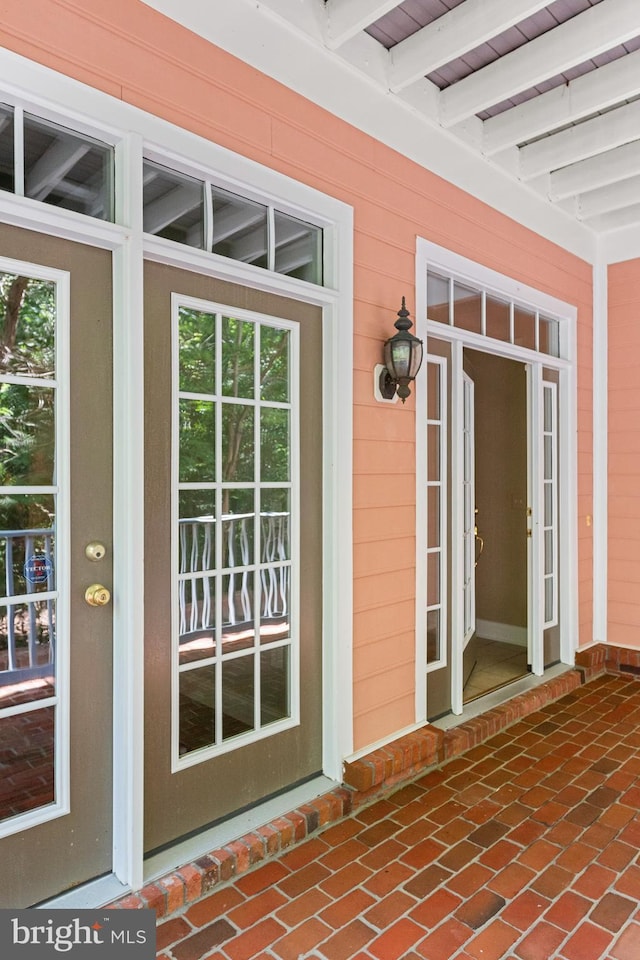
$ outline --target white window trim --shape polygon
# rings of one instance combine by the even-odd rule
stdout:
[[[0,74],[11,81],[1,86],[9,102],[26,106],[37,114],[116,145],[117,226],[0,191],[0,221],[114,251],[114,346],[119,361],[114,370],[114,434],[122,439],[114,450],[114,591],[119,601],[114,607],[114,875],[126,888],[139,889],[143,884],[143,578],[144,507],[142,458],[143,416],[143,294],[143,251],[150,258],[318,305],[323,309],[323,585],[323,721],[324,773],[333,780],[341,780],[343,759],[353,750],[352,638],[353,634],[352,539],[353,209],[343,202],[177,126],[5,49],[0,50]],[[277,201],[277,208],[324,227],[324,288],[206,254],[206,263],[190,248],[178,254],[167,240],[165,245],[142,234],[142,156],[155,148],[166,158],[172,154],[215,174],[215,179],[241,184]]]
[[[55,709],[54,760],[55,799],[53,803],[0,822],[0,839],[70,813],[70,641],[70,374],[69,370],[70,348],[70,274],[66,271],[0,257],[0,272],[51,282],[56,285],[56,362],[55,377],[42,382],[55,389],[55,484],[44,488],[31,485],[9,488],[16,493],[44,492],[56,496],[55,553],[56,590],[36,596],[54,599],[56,604],[55,695],[45,700],[31,701],[11,710],[0,710],[0,717],[41,709]]]
[[[559,514],[563,519],[559,532],[560,559],[558,573],[563,589],[560,620],[561,628],[560,656],[563,663],[573,665],[578,644],[578,599],[577,440],[577,307],[422,238],[418,238],[416,246],[416,334],[426,342],[428,334],[459,346],[464,345],[528,363],[535,363],[560,370],[558,439],[559,455]],[[560,359],[461,330],[448,325],[427,320],[427,269],[453,276],[458,280],[475,285],[499,297],[513,299],[533,310],[560,321]],[[424,375],[419,376],[416,383],[416,517],[426,516],[425,494],[426,484],[423,426],[426,421],[427,399]],[[426,636],[416,616],[416,721],[426,721],[427,711],[423,664],[426,656]],[[416,534],[416,571],[420,569],[420,558],[426,548],[426,529],[418,523]],[[416,599],[418,607],[426,602],[425,583],[417,578]],[[451,610],[452,622],[455,610]]]

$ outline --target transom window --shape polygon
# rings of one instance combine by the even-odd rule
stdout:
[[[322,229],[276,209],[270,205],[237,194],[204,180],[200,180],[167,168],[158,163],[144,160],[144,177],[143,221],[145,232],[262,268],[317,284],[323,283]]]
[[[175,170],[158,162],[145,159],[143,163],[143,228],[146,233],[314,284],[323,284],[323,229],[267,202],[245,196],[210,180]],[[115,150],[114,145],[25,111],[20,105],[0,104],[0,189],[12,193],[101,220],[115,222]]]
[[[174,308],[175,389],[174,402],[176,592],[174,600],[177,652],[179,756],[197,753],[198,760],[297,723],[297,602],[297,445],[298,387],[292,372],[297,369],[298,331],[289,321],[221,312],[202,302],[181,300]]]
[[[432,271],[427,272],[427,297],[428,319],[485,337],[528,349],[554,357],[560,357],[560,325],[558,319],[545,315],[525,304],[513,299],[502,298],[485,289],[465,283],[453,277]]]
[[[112,146],[7,105],[0,105],[0,188],[36,200],[103,220],[114,221],[114,150]]]

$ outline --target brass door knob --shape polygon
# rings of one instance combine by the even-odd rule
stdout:
[[[93,584],[86,589],[85,594],[85,601],[92,606],[99,607],[107,605],[110,601],[111,597],[110,592],[107,588],[100,584]]]

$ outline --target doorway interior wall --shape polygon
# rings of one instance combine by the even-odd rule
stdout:
[[[519,422],[520,442],[526,444],[526,503],[522,503],[522,531],[526,541],[527,610],[525,623],[529,662],[533,673],[539,675],[553,662],[573,663],[577,620],[577,488],[575,337],[576,308],[421,239],[417,249],[417,329],[427,343],[427,383],[416,383],[417,458],[416,721],[449,712],[463,713],[464,656],[465,634],[468,642],[477,601],[473,573],[481,541],[491,535],[469,499],[475,475],[470,459],[470,433],[478,443],[478,404],[472,405],[473,356],[490,355],[510,362],[510,369],[527,375],[520,389],[527,417]],[[523,483],[510,494],[512,508],[517,512]],[[442,635],[435,638],[433,629],[442,629]]]

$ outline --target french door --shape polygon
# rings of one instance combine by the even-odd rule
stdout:
[[[145,849],[148,854],[319,773],[322,768],[322,331],[321,309],[149,261],[145,269],[146,406],[145,410],[146,596],[145,741]]]
[[[428,659],[429,695],[434,702],[443,703],[442,684],[448,685],[452,713],[463,713],[464,651],[474,636],[516,644],[527,643],[527,658],[531,671],[541,676],[547,664],[560,658],[560,542],[559,519],[560,500],[559,417],[560,372],[541,363],[525,363],[465,348],[461,342],[453,342],[446,348],[430,337],[430,349],[441,355],[431,355],[427,373],[431,375],[430,398],[439,382],[438,421],[429,413],[428,430],[447,425],[447,438],[439,457],[448,456],[438,476],[438,503],[449,503],[448,516],[437,518],[438,529],[446,533],[449,591],[440,598],[450,606],[449,615],[440,614],[440,620],[448,625],[449,658],[442,653],[439,663]],[[477,564],[476,496],[483,500],[482,533],[490,548],[483,555],[480,579]],[[428,510],[429,539],[431,545],[436,514]],[[510,595],[516,591],[523,598],[517,610]],[[478,614],[478,588],[482,585],[482,612]],[[482,485],[478,489],[477,470],[481,461]],[[507,429],[509,440],[494,440]],[[433,462],[435,446],[431,442],[428,453]],[[449,390],[442,369],[448,367]],[[433,564],[426,569],[433,582]],[[504,585],[511,578],[513,589]]]
[[[0,349],[0,863],[0,907],[25,907],[112,870],[112,621],[110,604],[112,513],[112,424],[111,253],[8,226],[0,226],[0,306],[3,322]]]

